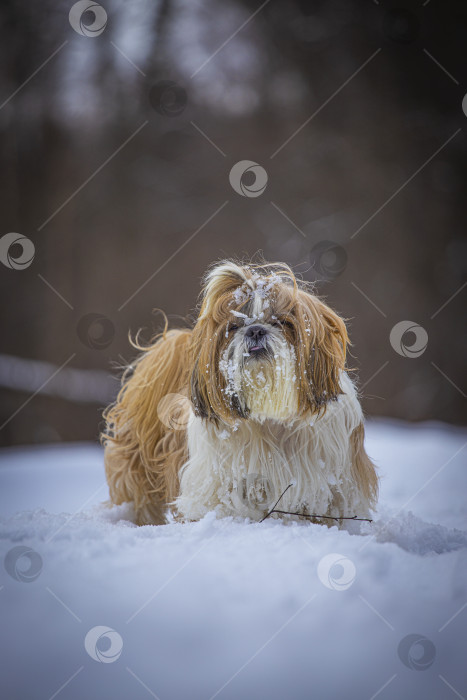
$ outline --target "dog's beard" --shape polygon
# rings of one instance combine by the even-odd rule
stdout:
[[[226,381],[226,397],[232,405],[237,405],[241,414],[259,422],[269,419],[280,421],[291,421],[298,415],[298,394],[297,379],[295,370],[296,362],[295,350],[280,331],[269,332],[260,350],[251,350],[251,343],[247,342],[244,335],[240,332],[235,335],[222,354],[219,367]]]

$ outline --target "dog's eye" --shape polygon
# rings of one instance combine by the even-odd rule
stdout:
[[[234,324],[229,324],[228,329],[229,332],[238,330],[238,326]]]
[[[286,320],[279,320],[279,319],[272,322],[271,325],[275,327],[279,327],[293,329],[293,324],[290,322]]]

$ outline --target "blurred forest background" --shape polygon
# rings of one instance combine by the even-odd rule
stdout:
[[[466,194],[467,66],[465,59],[467,8],[466,0],[431,0],[393,3],[386,0],[222,0],[111,0],[74,4],[71,0],[3,0],[0,11],[0,116],[2,168],[0,250],[1,329],[0,382],[2,391],[0,445],[98,438],[102,408],[116,394],[120,366],[135,356],[127,337],[141,328],[147,341],[162,323],[155,309],[164,309],[173,325],[184,325],[194,316],[201,276],[213,261],[229,256],[286,261],[308,280],[348,322],[353,345],[350,363],[357,371],[366,413],[416,421],[434,419],[465,424],[465,373]],[[238,195],[228,181],[232,166],[243,159],[263,166],[269,179],[263,193],[255,197]],[[428,334],[428,347],[415,358],[398,353],[390,341],[391,328],[403,320],[420,325]],[[408,330],[400,342],[407,348],[424,339]],[[242,181],[248,192],[255,178],[247,172]]]

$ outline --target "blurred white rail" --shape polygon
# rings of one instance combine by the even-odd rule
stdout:
[[[82,369],[67,367],[60,369],[57,365],[44,361],[21,358],[0,353],[0,387],[30,393],[35,393],[62,398],[73,402],[106,404],[115,398],[119,386],[117,380],[105,371]]]

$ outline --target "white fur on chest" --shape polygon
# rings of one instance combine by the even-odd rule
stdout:
[[[251,419],[239,420],[235,427],[218,426],[194,416],[188,427],[188,442],[189,458],[181,471],[180,495],[175,502],[181,515],[189,519],[199,519],[214,508],[220,517],[235,515],[260,519],[292,483],[277,507],[281,510],[321,515],[365,517],[368,513],[368,505],[359,492],[352,478],[349,436],[362,420],[362,413],[352,381],[343,373],[341,383],[344,392],[336,401],[330,402],[324,415],[315,421],[309,416],[286,423],[270,420],[259,422]]]

